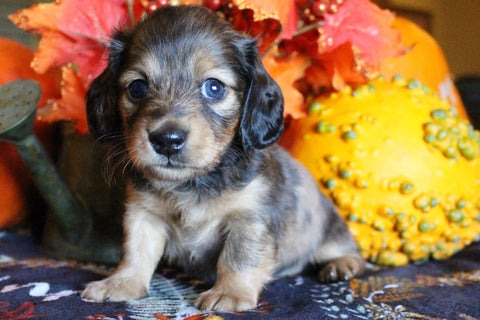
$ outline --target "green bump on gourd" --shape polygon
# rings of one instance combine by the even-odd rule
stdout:
[[[315,101],[311,103],[308,110],[309,114],[317,114],[324,109],[324,107],[319,101]]]
[[[447,111],[446,111],[442,109],[435,109],[437,110],[433,110],[431,113],[432,118],[436,120],[445,120],[447,117],[448,116]]]
[[[400,192],[403,194],[411,194],[409,193],[413,192],[414,187],[412,183],[408,182],[403,182],[405,183],[401,183],[400,188]]]
[[[316,127],[317,132],[322,134],[331,133],[335,130],[335,126],[333,124],[329,124],[327,121],[323,120],[317,124],[317,129]]]
[[[324,183],[325,187],[330,190],[333,190],[336,184],[336,183],[335,179],[327,179]]]
[[[458,209],[462,209],[467,205],[467,201],[463,199],[462,199],[458,201],[457,200],[456,207]]]
[[[345,140],[352,140],[357,138],[357,133],[354,131],[352,130],[350,130],[346,132],[342,135],[342,138]]]
[[[420,210],[425,210],[429,205],[429,200],[427,196],[425,195],[421,195],[414,200],[414,204],[415,208],[419,209]]]
[[[427,232],[431,230],[431,224],[427,221],[422,221],[423,222],[419,223],[419,226],[418,227],[419,231],[423,232]]]
[[[417,79],[410,79],[407,83],[407,88],[410,89],[415,89],[420,87],[421,85],[420,81]]]
[[[339,174],[339,176],[343,179],[347,179],[351,176],[351,172],[348,170],[341,170]]]
[[[457,147],[461,155],[468,160],[472,160],[476,158],[478,154],[478,143],[472,139],[468,137],[463,137],[459,139]]]
[[[447,158],[452,159],[456,158],[457,154],[457,152],[455,148],[451,146],[448,146],[444,151],[444,156]]]
[[[444,140],[446,139],[448,135],[448,131],[444,129],[441,130],[437,133],[436,138],[439,140]]]
[[[355,213],[353,213],[348,216],[348,220],[352,222],[357,222],[358,220],[359,219],[357,214]]]
[[[448,211],[448,218],[451,222],[458,223],[462,222],[464,218],[464,217],[463,213],[459,210],[455,209]]]
[[[436,141],[436,135],[432,133],[427,133],[424,138],[425,142],[430,143],[432,143]]]

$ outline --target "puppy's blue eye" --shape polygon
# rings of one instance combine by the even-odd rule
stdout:
[[[219,79],[209,78],[203,82],[201,89],[202,94],[205,98],[215,100],[220,100],[224,97],[226,92],[224,83],[222,83]]]
[[[141,99],[146,95],[148,87],[147,83],[143,80],[142,79],[138,79],[129,83],[126,88],[127,93],[129,98],[133,101],[137,101]]]

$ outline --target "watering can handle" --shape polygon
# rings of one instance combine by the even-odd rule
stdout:
[[[89,219],[88,213],[70,189],[59,175],[45,150],[39,142],[35,135],[31,134],[20,143],[15,144],[20,155],[28,167],[40,193],[47,203],[51,210],[61,234],[67,238],[71,243],[78,243],[81,239],[83,233],[86,233]]]
[[[64,182],[54,167],[53,163],[33,132],[33,126],[36,108],[40,94],[40,88],[36,82],[29,80],[22,80],[9,83],[0,87],[0,139],[14,144],[23,160],[31,171],[32,177],[42,196],[46,201],[51,210],[61,234],[73,243],[78,243],[87,231],[91,218],[88,211],[79,201],[71,190]]]

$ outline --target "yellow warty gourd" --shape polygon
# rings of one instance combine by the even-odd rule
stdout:
[[[480,233],[480,135],[467,120],[456,116],[454,109],[418,81],[414,80],[406,81],[396,76],[391,82],[379,79],[353,90],[349,88],[325,98],[320,98],[311,103],[308,117],[292,121],[281,143],[312,172],[323,192],[330,197],[346,220],[361,249],[363,256],[373,262],[386,265],[400,265],[429,258],[442,259],[450,256],[475,240]]]

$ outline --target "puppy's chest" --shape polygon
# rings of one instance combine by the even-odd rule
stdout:
[[[169,232],[173,235],[168,241],[175,241],[186,248],[193,248],[200,246],[210,245],[217,241],[219,236],[224,228],[223,215],[219,217],[209,218],[205,217],[208,215],[204,210],[192,210],[187,212],[185,211],[173,210],[170,214],[167,221]]]
[[[168,194],[159,199],[162,204],[159,213],[164,222],[172,234],[171,241],[176,241],[182,244],[186,247],[192,247],[207,246],[221,240],[229,226],[230,217],[233,215],[237,216],[245,213],[254,212],[260,207],[259,193],[255,194],[257,188],[250,188],[257,183],[253,182],[249,187],[239,191],[226,191],[216,197],[197,198],[188,193],[185,194],[179,193]]]
[[[214,272],[217,260],[231,229],[235,227],[243,216],[248,216],[253,212],[258,212],[262,205],[262,196],[264,189],[264,185],[261,179],[255,179],[245,188],[238,190],[224,190],[219,196],[199,198],[195,192],[159,192],[148,196],[151,211],[162,220],[162,225],[166,228],[167,236],[164,258],[167,262],[179,265],[187,270],[192,270],[196,273],[210,274]]]
[[[187,269],[194,267],[205,269],[210,263],[214,266],[223,245],[223,240],[224,236],[227,212],[207,202],[201,203],[182,203],[176,202],[172,205],[168,206],[162,216],[167,227],[168,233],[165,255],[170,262],[178,264]]]

